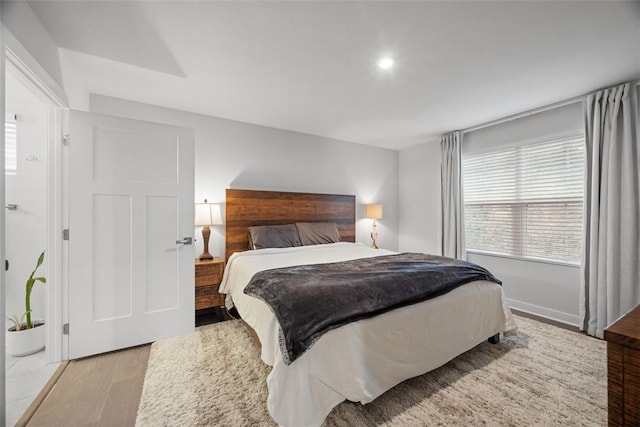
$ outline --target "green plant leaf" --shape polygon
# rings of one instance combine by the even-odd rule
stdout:
[[[36,269],[35,267],[34,272],[41,266],[44,260],[45,251],[43,251],[40,255],[37,262]]]
[[[25,296],[25,306],[26,324],[26,328],[29,329],[33,327],[31,319],[31,306],[30,301],[32,289],[35,283],[38,281],[42,283],[46,283],[46,279],[43,277],[33,277],[38,269],[44,261],[45,251],[43,251],[38,258],[36,266],[30,275],[26,283]]]

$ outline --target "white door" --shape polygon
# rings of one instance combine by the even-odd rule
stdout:
[[[71,359],[133,346],[192,331],[194,327],[194,269],[192,240],[194,229],[194,135],[192,130],[171,126],[74,111],[70,111],[68,156],[69,196],[68,288],[69,292],[69,355]]]

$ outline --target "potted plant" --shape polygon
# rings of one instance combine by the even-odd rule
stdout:
[[[42,252],[39,257],[35,268],[31,273],[26,283],[25,294],[25,311],[20,318],[14,314],[9,320],[15,324],[7,330],[6,339],[6,345],[7,353],[14,356],[22,356],[34,353],[44,349],[45,345],[45,334],[44,321],[36,320],[32,321],[31,314],[31,292],[36,282],[46,283],[46,277],[34,277],[38,268],[43,264],[45,252]]]

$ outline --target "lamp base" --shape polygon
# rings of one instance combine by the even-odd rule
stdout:
[[[214,257],[207,251],[205,252],[204,252],[199,256],[199,260],[203,261],[208,260],[212,260]]]
[[[208,226],[204,226],[202,230],[203,240],[203,252],[199,257],[200,260],[212,260],[213,256],[209,253],[208,249],[210,234],[210,229]]]
[[[379,249],[376,242],[377,238],[378,238],[377,227],[375,220],[374,218],[372,226],[372,231],[370,235],[372,240],[372,243],[371,247],[375,249]]]

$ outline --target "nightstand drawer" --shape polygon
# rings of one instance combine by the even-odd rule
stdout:
[[[218,293],[218,285],[208,285],[196,287],[195,294],[195,308],[199,309],[220,306],[224,305],[225,296]]]
[[[222,281],[223,268],[223,264],[219,263],[215,263],[211,264],[204,264],[196,265],[196,271],[195,284],[196,286],[214,284],[218,284]]]
[[[224,271],[224,261],[220,258],[215,258],[212,260],[195,260],[195,309],[199,310],[207,308],[218,307],[224,305],[225,296],[218,293],[219,286],[221,282]]]

